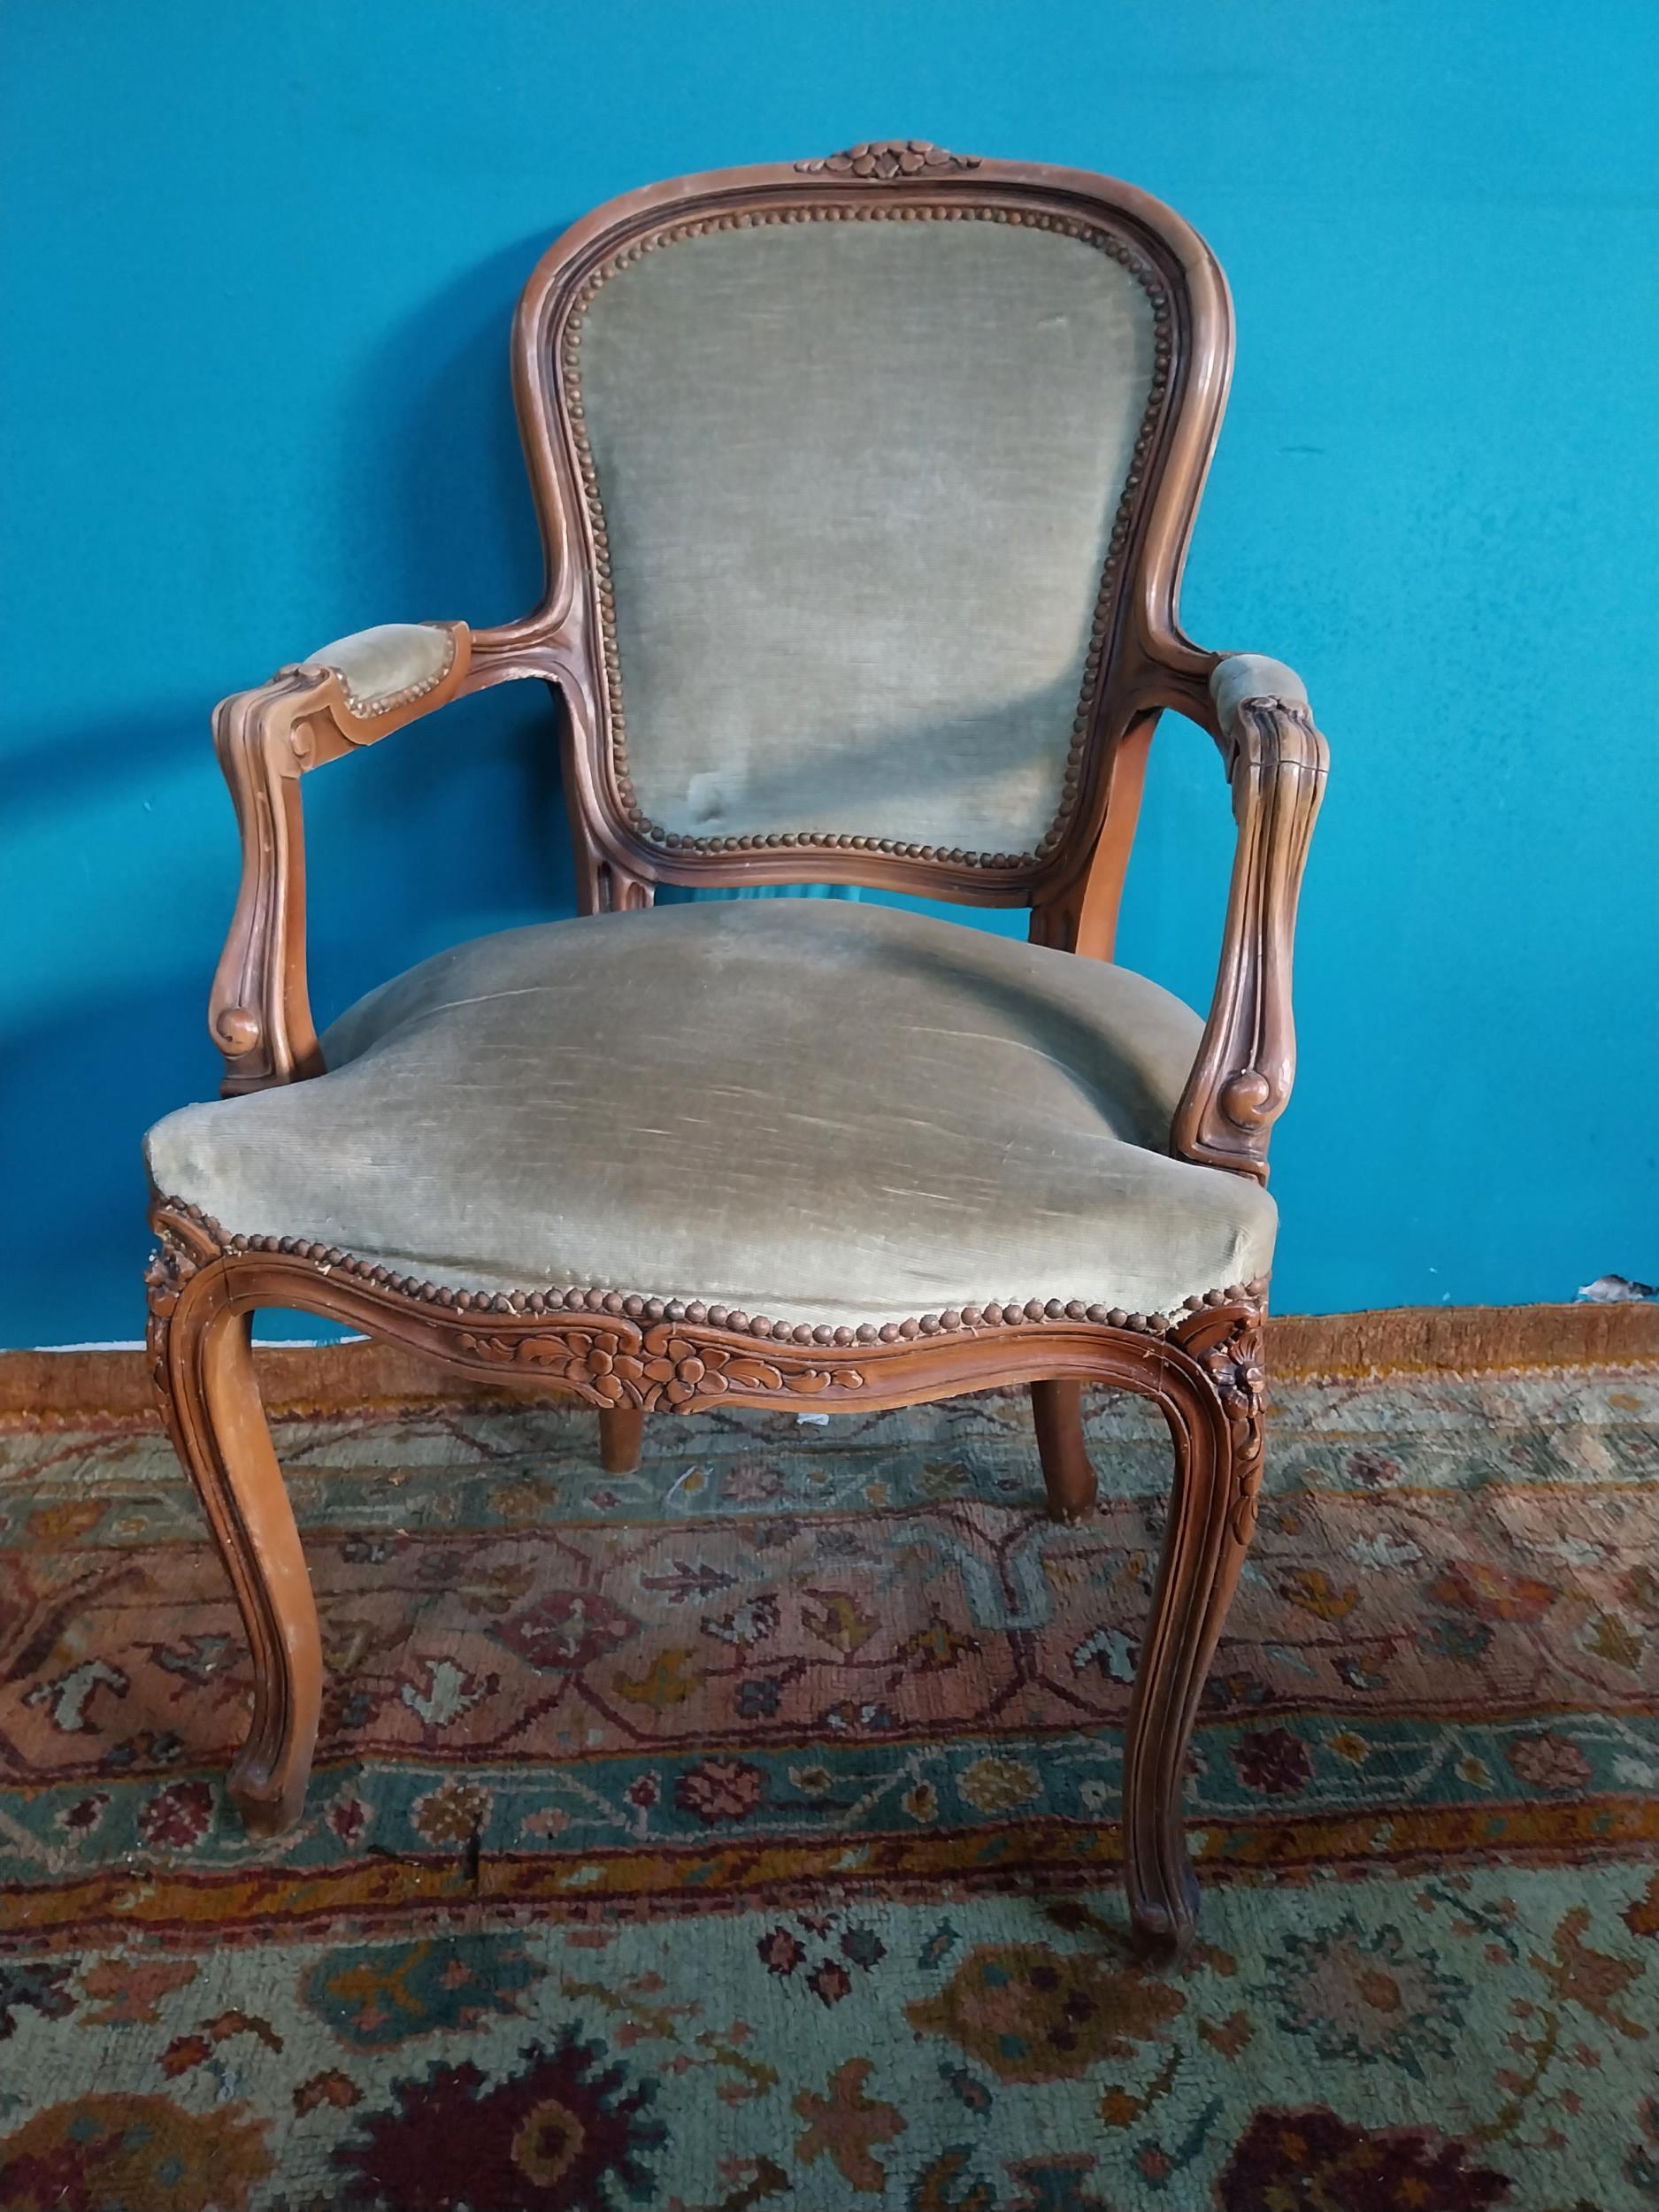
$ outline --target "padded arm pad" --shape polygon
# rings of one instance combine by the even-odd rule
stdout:
[[[1223,735],[1228,734],[1239,707],[1244,701],[1256,698],[1276,699],[1306,705],[1308,695],[1301,680],[1288,665],[1263,655],[1240,654],[1225,657],[1210,673],[1210,688],[1216,704]]]
[[[454,627],[445,624],[417,623],[378,625],[330,643],[305,656],[303,665],[324,668],[342,678],[351,714],[365,718],[376,717],[419,698],[442,683],[454,664],[457,647]]]

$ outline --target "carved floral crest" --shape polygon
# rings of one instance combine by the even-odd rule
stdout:
[[[672,1409],[732,1390],[760,1393],[857,1391],[864,1384],[856,1370],[825,1368],[783,1355],[760,1356],[659,1326],[637,1338],[631,1333],[572,1330],[546,1334],[507,1336],[462,1335],[460,1347],[473,1358],[495,1366],[528,1368],[607,1405]]]
[[[1263,1467],[1264,1372],[1260,1361],[1259,1317],[1248,1313],[1235,1321],[1225,1337],[1203,1355],[1203,1363],[1212,1379],[1233,1432],[1233,1499],[1230,1515],[1233,1533],[1238,1541],[1248,1543],[1254,1532]]]
[[[802,160],[794,165],[798,173],[829,173],[871,181],[891,181],[907,178],[973,171],[979,166],[979,157],[956,154],[924,141],[864,142],[826,157]]]

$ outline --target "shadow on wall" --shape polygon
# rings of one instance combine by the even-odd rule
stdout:
[[[142,990],[85,995],[8,1037],[8,1054],[29,1071],[28,1085],[7,1084],[0,1105],[0,1143],[35,1184],[50,1187],[50,1244],[35,1248],[33,1265],[13,1277],[4,1316],[4,1345],[50,1345],[87,1339],[126,1340],[142,1335],[145,1316],[142,1269],[152,1241],[144,1219],[145,1188],[139,1142],[145,1126],[188,1096],[209,1096],[215,1079],[204,1019],[204,979],[192,972],[173,972]]]
[[[352,398],[343,408],[341,530],[351,533],[341,566],[349,582],[361,575],[364,592],[397,601],[345,626],[387,619],[465,618],[477,627],[511,619],[529,611],[541,595],[542,572],[539,537],[513,413],[509,349],[512,318],[519,294],[541,255],[565,225],[554,223],[493,254],[425,303],[379,343]],[[402,411],[388,408],[389,396],[409,395]]]
[[[376,347],[343,413],[338,558],[342,599],[334,635],[383,621],[463,618],[477,628],[515,618],[533,608],[543,588],[540,541],[511,404],[509,342],[516,300],[541,253],[564,225],[557,223],[492,255],[421,305]],[[574,884],[558,797],[557,726],[551,704],[541,686],[511,685],[444,712],[373,749],[373,766],[348,808],[336,778],[308,780],[321,957],[332,918],[349,914],[333,863],[353,866],[357,837],[370,822],[396,882],[419,912],[436,918],[431,863],[465,895],[465,926],[475,934],[494,888],[515,879],[493,837],[472,856],[473,869],[455,867],[442,779],[446,754],[470,756],[480,739],[511,729],[524,736],[523,764],[529,780],[518,822],[497,825],[495,836],[546,835],[549,911],[566,910]],[[349,963],[353,972],[329,976],[351,996],[385,978]],[[425,933],[406,906],[397,942]],[[536,881],[534,860],[515,879]],[[396,394],[409,395],[402,409],[387,403]],[[373,932],[377,956],[388,934]]]
[[[207,993],[236,893],[239,841],[210,742],[211,697],[173,695],[8,758],[8,822],[19,853],[62,854],[38,890],[55,914],[7,1026],[8,1060],[29,1073],[0,1100],[0,1138],[45,1190],[53,1240],[0,1317],[0,1344],[40,1344],[142,1334],[142,1270],[149,1245],[140,1141],[149,1123],[180,1104],[214,1095],[220,1067],[204,1027]],[[490,257],[429,302],[377,349],[347,417],[329,513],[309,518],[331,610],[321,634],[292,635],[279,596],[270,609],[269,650],[231,679],[250,684],[329,637],[379,621],[457,615],[481,625],[518,616],[540,595],[541,558],[511,407],[507,340],[517,295],[557,225]],[[514,685],[464,703],[306,783],[311,989],[319,1025],[367,988],[457,939],[573,910],[573,872],[560,800],[554,710],[541,686]],[[67,876],[96,845],[98,862],[83,894]]]
[[[5,764],[5,789],[8,828],[19,844],[27,843],[32,831],[57,818],[82,810],[91,798],[113,808],[153,788],[158,778],[170,779],[196,764],[205,741],[206,717],[198,702],[180,696],[164,706],[123,716],[118,725],[104,724],[55,736],[33,749],[8,749]]]

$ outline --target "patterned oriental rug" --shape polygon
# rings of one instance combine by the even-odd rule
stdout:
[[[624,2211],[841,2212],[1636,2212],[1659,2197],[1659,1370],[1300,1382],[1279,1392],[1261,1528],[1202,1718],[1191,1797],[1206,1894],[1199,1947],[1170,1973],[1133,1962],[1118,1887],[1119,1745],[1169,1477],[1163,1436],[1139,1407],[1102,1401],[1090,1417],[1103,1508],[1074,1531],[1044,1521],[1027,1406],[1008,1396],[818,1426],[741,1410],[650,1423],[638,1476],[603,1476],[592,1418],[571,1409],[436,1403],[279,1425],[320,1598],[331,1686],[304,1824],[274,1846],[245,1839],[221,1794],[248,1686],[242,1640],[190,1494],[150,1426],[108,1417],[0,1436],[0,2204],[8,2212]]]

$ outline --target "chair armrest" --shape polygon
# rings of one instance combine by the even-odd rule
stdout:
[[[1210,688],[1232,789],[1237,841],[1217,985],[1198,1055],[1173,1119],[1171,1148],[1179,1156],[1266,1179],[1269,1134],[1290,1095],[1296,1062],[1291,984],[1294,923],[1303,868],[1326,777],[1329,749],[1312,722],[1304,688],[1291,669],[1260,656],[1222,657],[1210,674]]]
[[[242,843],[242,868],[236,907],[211,994],[208,1027],[227,1064],[220,1093],[227,1096],[304,1079],[322,1071],[322,1059],[310,1010],[305,972],[303,841],[299,786],[303,772],[377,741],[449,702],[465,687],[472,658],[472,634],[465,622],[381,626],[336,641],[279,671],[268,683],[223,700],[213,717],[214,742],[235,807]]]

